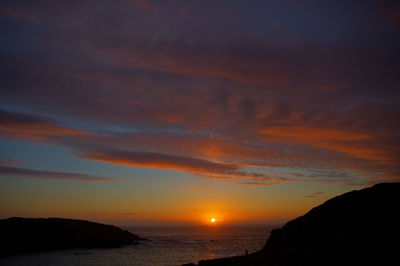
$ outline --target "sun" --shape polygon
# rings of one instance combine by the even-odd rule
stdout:
[[[215,218],[211,218],[210,221],[211,223],[215,223],[216,221],[216,219]]]

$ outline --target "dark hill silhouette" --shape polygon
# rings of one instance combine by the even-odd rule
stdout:
[[[79,220],[55,218],[36,218],[9,218],[0,220],[0,256],[7,256],[35,252],[75,248],[109,248],[132,244],[143,239],[138,236],[114,226]]]
[[[255,265],[278,266],[296,266],[305,265],[309,266],[352,265],[399,265],[398,253],[400,249],[400,183],[385,183],[376,185],[370,188],[349,192],[329,200],[300,217],[289,222],[280,229],[273,230],[263,249],[251,255],[205,261],[201,261],[198,265]]]

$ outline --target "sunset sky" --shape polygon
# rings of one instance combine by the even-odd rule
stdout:
[[[363,1],[213,0],[150,0],[8,1],[0,0],[0,217],[68,217],[99,221],[150,222],[207,222],[212,218],[224,223],[270,221],[293,218],[335,195],[381,182],[400,181],[400,1],[367,0]]]

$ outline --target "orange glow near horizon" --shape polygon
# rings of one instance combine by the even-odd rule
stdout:
[[[215,218],[211,218],[210,222],[213,223],[217,222],[216,221],[216,219]]]

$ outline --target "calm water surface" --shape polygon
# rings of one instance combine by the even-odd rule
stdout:
[[[21,266],[29,265],[46,266],[95,265],[136,265],[140,266],[171,265],[179,265],[191,262],[197,263],[199,260],[217,258],[244,254],[246,250],[253,252],[261,249],[269,235],[270,230],[276,227],[266,226],[256,226],[211,226],[207,227],[187,226],[171,226],[131,227],[127,229],[132,232],[150,240],[141,242],[138,246],[128,246],[112,249],[84,249],[66,250],[17,256],[0,259],[0,265]]]

